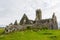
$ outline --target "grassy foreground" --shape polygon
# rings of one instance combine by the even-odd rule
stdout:
[[[5,34],[1,35],[1,32],[3,32],[3,30],[0,30],[0,40],[60,40],[60,30],[44,30],[35,32],[35,31],[28,30],[19,32],[18,30],[18,32],[14,32],[9,34]]]

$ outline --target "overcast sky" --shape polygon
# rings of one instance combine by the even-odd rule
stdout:
[[[42,11],[42,17],[43,19],[47,18],[51,18],[54,11],[57,17],[58,22],[60,22],[60,0],[0,0],[0,25],[7,25],[12,22],[13,24],[16,19],[18,20],[18,23],[22,17],[25,12],[26,14],[29,18],[29,19],[33,19],[34,21],[35,17],[35,13],[36,9],[41,9]]]

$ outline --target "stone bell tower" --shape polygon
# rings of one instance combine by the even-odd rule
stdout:
[[[42,10],[38,9],[36,11],[36,19],[34,20],[39,21],[42,19],[41,11]]]

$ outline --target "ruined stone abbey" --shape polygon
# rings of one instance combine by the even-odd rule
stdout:
[[[6,25],[5,32],[8,32],[6,33],[19,30],[21,31],[29,29],[32,30],[42,30],[43,29],[54,30],[58,29],[58,25],[56,15],[55,17],[55,13],[53,13],[52,18],[46,19],[42,19],[42,13],[40,9],[37,9],[36,11],[36,15],[35,20],[29,20],[26,14],[25,13],[19,23],[17,23],[17,19],[13,25],[12,23],[7,26]]]

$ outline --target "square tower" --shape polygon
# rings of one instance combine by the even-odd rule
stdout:
[[[36,19],[34,20],[38,21],[42,19],[42,17],[41,13],[42,13],[40,9],[37,9],[36,12]]]

